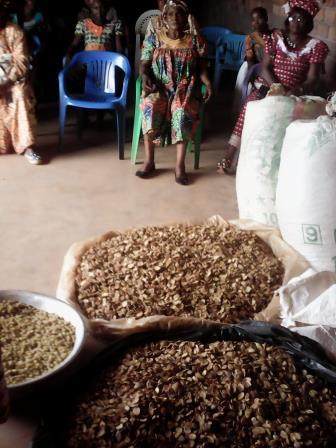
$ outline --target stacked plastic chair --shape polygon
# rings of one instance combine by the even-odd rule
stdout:
[[[218,92],[222,75],[225,70],[234,71],[238,72],[245,59],[245,43],[246,35],[229,34],[219,39],[221,40],[217,43],[216,52],[215,66],[214,83],[214,88],[215,92]]]
[[[210,27],[205,27],[201,29],[201,33],[206,40],[208,44],[208,58],[211,59],[215,59],[216,55],[216,47],[220,40],[227,35],[231,34],[233,32],[229,29],[224,27],[215,27],[217,26],[212,27],[208,26]]]
[[[153,18],[161,15],[161,11],[158,9],[154,9],[145,12],[138,18],[135,26],[136,41],[134,66],[135,71],[135,75],[138,76],[139,72],[140,59],[141,55],[141,48],[142,42],[145,36],[149,22]]]

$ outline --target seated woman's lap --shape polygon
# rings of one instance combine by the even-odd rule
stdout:
[[[181,105],[180,99],[175,97],[170,100],[168,96],[158,93],[154,93],[142,98],[140,106],[143,114],[142,126],[144,135],[145,134],[153,130],[155,134],[159,134],[167,124],[168,124],[171,129],[171,134],[173,143],[184,141],[191,139],[198,125],[199,119],[199,103],[196,98],[190,99]]]

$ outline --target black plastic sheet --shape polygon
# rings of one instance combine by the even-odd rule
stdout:
[[[73,399],[84,390],[87,383],[101,369],[116,362],[123,353],[133,347],[161,340],[188,340],[209,343],[220,341],[245,341],[269,344],[280,347],[290,354],[306,369],[328,383],[336,386],[336,365],[330,360],[322,347],[316,342],[278,325],[255,321],[248,321],[235,325],[229,325],[202,321],[197,325],[183,326],[179,328],[152,331],[147,333],[133,334],[112,344],[95,358],[92,363],[77,374],[62,392],[55,392],[52,404],[48,401],[41,424],[31,448],[63,448],[58,437],[62,427],[62,421]]]

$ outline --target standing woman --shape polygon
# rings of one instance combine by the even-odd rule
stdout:
[[[16,153],[23,154],[31,164],[38,165],[42,163],[42,157],[33,149],[35,142],[35,103],[34,96],[29,81],[29,60],[26,43],[23,31],[16,25],[10,21],[11,0],[0,0],[0,154],[9,153],[14,149]]]
[[[328,46],[323,42],[308,35],[314,28],[314,18],[320,9],[318,1],[314,0],[289,0],[288,5],[288,17],[285,23],[284,31],[275,30],[266,40],[265,53],[263,64],[262,76],[258,78],[255,87],[246,101],[253,101],[263,99],[267,94],[288,95],[294,95],[298,96],[314,93],[326,58],[328,54]],[[229,174],[234,174],[236,168],[232,162],[236,152],[240,150],[241,137],[244,124],[246,109],[246,104],[241,112],[231,137],[224,152],[224,158],[218,165],[218,169]]]
[[[141,59],[141,67],[143,91],[140,107],[143,113],[143,129],[146,158],[142,169],[136,172],[137,177],[146,178],[151,176],[155,170],[154,155],[155,144],[163,142],[168,133],[170,133],[172,142],[177,148],[177,156],[175,172],[175,181],[182,185],[188,185],[188,179],[185,169],[186,143],[193,138],[199,122],[199,110],[201,102],[201,81],[205,84],[207,90],[205,100],[209,99],[212,93],[211,84],[207,75],[206,63],[203,59],[206,55],[206,45],[204,39],[199,35],[190,30],[188,22],[189,10],[186,4],[181,0],[168,0],[164,8],[162,17],[163,27],[155,29],[149,27],[144,41]]]

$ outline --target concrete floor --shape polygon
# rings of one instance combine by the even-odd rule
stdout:
[[[0,183],[1,187],[0,212],[0,289],[21,289],[55,295],[58,280],[64,256],[70,246],[75,242],[113,230],[122,230],[140,226],[171,223],[197,219],[204,219],[217,214],[229,219],[238,217],[235,192],[235,178],[216,174],[216,162],[221,159],[225,136],[221,123],[214,134],[206,136],[202,148],[200,171],[193,171],[192,154],[188,155],[187,161],[191,184],[187,187],[176,185],[174,178],[174,148],[158,149],[156,161],[159,175],[149,180],[138,179],[134,174],[137,168],[130,163],[130,142],[126,148],[126,160],[118,161],[115,139],[109,128],[113,128],[112,121],[105,121],[105,132],[98,132],[91,127],[80,142],[77,138],[74,125],[68,127],[64,152],[55,151],[57,143],[56,121],[42,115],[39,130],[38,147],[50,156],[50,163],[44,166],[31,166],[24,158],[14,154],[0,157]],[[9,422],[0,428],[0,448],[27,448],[37,420],[30,412],[24,411],[22,416],[12,416]],[[144,157],[141,147],[139,162]],[[131,121],[127,134],[131,135]]]
[[[136,168],[129,163],[130,143],[126,149],[126,160],[118,161],[115,139],[109,131],[99,132],[91,130],[78,142],[73,127],[68,127],[65,152],[53,154],[49,164],[42,166],[31,166],[22,156],[12,155],[1,156],[0,168],[1,202],[0,234],[1,260],[0,281],[1,289],[19,289],[30,290],[54,295],[64,255],[72,243],[115,229],[121,230],[139,226],[177,222],[192,219],[203,219],[218,213],[225,218],[237,218],[237,211],[234,178],[216,174],[216,163],[220,158],[224,143],[223,136],[207,136],[202,148],[201,170],[192,171],[192,154],[187,155],[191,185],[184,187],[177,185],[174,180],[174,148],[158,149],[156,163],[159,170],[158,176],[149,180],[141,180],[134,176]],[[55,122],[46,122],[39,128],[39,147],[49,151],[56,147]],[[141,150],[139,157],[141,161],[143,155]]]

